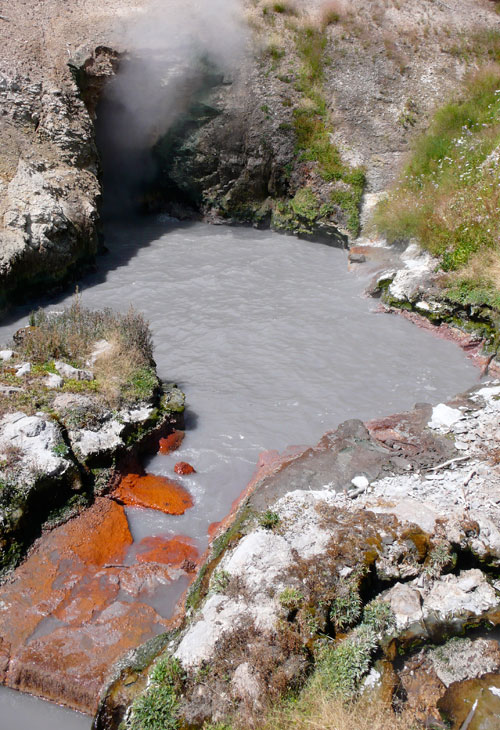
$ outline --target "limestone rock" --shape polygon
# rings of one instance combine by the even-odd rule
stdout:
[[[88,370],[75,368],[68,364],[61,361],[55,361],[54,365],[59,374],[64,378],[69,379],[81,381],[90,381],[94,379],[92,371]]]
[[[42,415],[28,416],[21,412],[6,414],[0,421],[0,451],[4,452],[11,446],[21,449],[22,455],[19,466],[25,480],[30,483],[34,482],[41,476],[60,476],[71,466],[71,462],[66,458],[54,452],[54,447],[62,441],[60,429],[54,421]]]
[[[429,421],[428,426],[433,429],[445,429],[450,427],[463,417],[462,412],[456,408],[452,408],[440,402],[437,406],[433,407],[431,420]]]
[[[495,590],[488,582],[484,574],[478,569],[472,569],[467,571],[462,571],[458,576],[452,575],[445,575],[435,582],[424,601],[424,613],[428,616],[432,612],[441,621],[445,621],[485,615],[499,604],[500,599]]]
[[[430,651],[429,655],[433,664],[436,674],[446,687],[449,687],[452,683],[475,678],[487,673],[496,672],[500,667],[500,649],[497,641],[481,638],[473,640],[466,638],[455,638],[445,644]]]
[[[31,364],[29,363],[25,363],[19,367],[16,371],[16,377],[23,377],[31,372]]]
[[[419,590],[407,584],[398,583],[384,595],[384,600],[389,602],[395,617],[397,630],[401,631],[406,629],[413,624],[418,624],[422,619],[423,614],[422,607],[422,596]]]
[[[44,382],[47,388],[52,389],[57,389],[62,387],[63,383],[63,378],[57,374],[51,373],[45,377]]]
[[[247,702],[257,703],[261,693],[261,688],[254,669],[249,662],[242,662],[235,670],[231,680],[232,692],[237,698]]]

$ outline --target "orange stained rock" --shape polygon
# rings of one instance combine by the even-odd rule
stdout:
[[[161,438],[159,444],[159,453],[163,454],[167,454],[178,449],[184,439],[185,433],[184,431],[176,430],[164,438]]]
[[[73,598],[78,591],[78,583],[106,564],[121,563],[132,539],[123,507],[107,499],[98,498],[90,508],[78,517],[42,536],[29,556],[14,573],[10,582],[0,587],[0,642],[5,648],[8,643],[8,652],[11,656],[26,642],[43,619],[61,610],[61,617],[69,618],[71,612],[88,616],[92,611],[90,600],[69,608]],[[114,590],[111,586],[106,590],[101,586],[98,603],[104,606],[107,594],[110,599]],[[68,607],[68,614],[64,614],[63,605]]]
[[[111,665],[130,648],[138,646],[159,633],[168,629],[173,622],[161,618],[151,607],[141,604],[117,601],[92,622],[81,626],[60,627],[48,635],[34,640],[22,648],[11,662],[6,682],[8,686],[66,704],[75,709],[92,714],[96,711],[100,692]]]
[[[210,539],[212,540],[215,536],[217,532],[219,527],[223,524],[222,523],[221,521],[217,521],[211,523],[208,528],[207,533]]]
[[[112,497],[125,505],[155,509],[173,515],[181,515],[194,504],[192,497],[186,489],[178,483],[165,477],[149,474],[143,475],[127,474],[120,482],[116,490],[112,493]]]
[[[119,571],[115,568],[97,572],[90,580],[85,578],[76,585],[69,596],[54,613],[54,617],[68,624],[79,625],[89,621],[116,599],[120,588]]]
[[[176,474],[182,475],[186,475],[196,473],[196,471],[193,466],[186,462],[181,462],[175,463],[174,470]]]
[[[199,554],[193,540],[186,536],[176,536],[170,539],[158,537],[145,537],[139,544],[138,549],[137,560],[141,562],[154,562],[167,564],[176,567],[181,567],[185,561],[194,562],[198,562]]]

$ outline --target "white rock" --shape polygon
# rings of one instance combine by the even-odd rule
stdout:
[[[393,514],[401,521],[410,522],[416,524],[423,530],[431,534],[434,532],[438,515],[435,511],[418,501],[411,499],[403,499],[391,504],[376,503],[372,504],[368,501],[366,504],[369,509],[376,513],[389,514]]]
[[[481,638],[474,640],[468,638],[456,639],[429,652],[429,656],[437,675],[447,688],[452,683],[474,678],[497,670],[499,666],[499,653],[494,641]]]
[[[385,601],[389,602],[395,617],[397,629],[401,631],[416,623],[420,622],[423,616],[422,607],[422,597],[420,591],[408,584],[396,583],[383,597]]]
[[[86,380],[90,381],[94,379],[93,373],[89,370],[77,369],[68,364],[61,361],[55,361],[54,365],[56,369],[61,376],[66,379],[70,379],[82,381]]]
[[[430,311],[431,308],[430,307],[429,303],[425,301],[420,301],[416,303],[416,308],[422,311]]]
[[[53,448],[62,441],[58,426],[53,421],[39,415],[29,416],[21,412],[7,414],[0,421],[0,452],[10,446],[15,446],[21,449],[23,453],[20,462],[24,478],[31,484],[42,474],[49,476],[58,476],[65,472],[71,464],[69,460],[54,453]]]
[[[239,626],[247,614],[243,603],[229,599],[225,596],[216,594],[208,598],[197,621],[190,626],[180,643],[175,654],[185,668],[195,667],[211,658],[216,644],[226,631],[233,631]]]
[[[463,413],[459,410],[441,403],[433,408],[431,420],[426,424],[433,429],[448,428],[451,426],[463,417]]]
[[[269,530],[259,529],[241,539],[234,551],[227,560],[223,561],[223,569],[232,575],[241,577],[249,591],[253,593],[258,593],[273,585],[281,572],[290,566],[294,561],[293,555],[290,546],[283,537]]]
[[[29,363],[25,363],[19,367],[16,371],[16,377],[22,377],[30,373],[31,371],[31,364]]]
[[[53,373],[49,373],[44,380],[45,386],[50,389],[57,389],[62,387],[63,381],[62,377]]]
[[[363,689],[373,689],[381,684],[381,673],[372,667],[370,671],[364,680],[362,685]]]
[[[476,395],[479,395],[483,397],[487,400],[500,396],[500,386],[493,386],[487,387],[482,388],[476,392]]]
[[[478,569],[473,569],[466,571],[462,571],[458,576],[452,575],[445,575],[435,582],[424,601],[424,614],[432,612],[438,615],[441,620],[446,620],[455,617],[471,615],[479,616],[497,606],[499,599],[494,589],[487,581],[485,575]]]
[[[103,425],[99,430],[82,429],[78,430],[69,430],[68,435],[73,448],[79,456],[85,459],[92,455],[112,450],[124,444],[121,435],[124,429],[124,424],[116,420],[111,420]]]
[[[8,361],[12,359],[15,354],[13,350],[1,350],[0,353],[0,359],[3,361]]]
[[[261,693],[261,689],[253,668],[248,661],[237,666],[231,679],[231,683],[233,694],[238,698],[244,700],[250,700],[256,703]]]
[[[352,484],[357,488],[362,489],[366,489],[369,485],[369,480],[363,475],[358,475],[360,476],[355,476],[351,481]]]

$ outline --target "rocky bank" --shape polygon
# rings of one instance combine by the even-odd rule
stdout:
[[[351,420],[325,436],[316,447],[290,455],[263,457],[260,467],[227,531],[221,532],[187,599],[188,613],[183,631],[172,635],[166,649],[145,673],[134,658],[117,667],[117,676],[103,699],[96,721],[97,728],[142,727],[149,707],[156,707],[161,722],[199,726],[208,720],[221,723],[259,717],[269,702],[276,702],[287,687],[302,688],[316,668],[329,669],[329,689],[348,696],[360,691],[383,692],[386,700],[420,727],[441,726],[444,715],[458,730],[474,701],[479,698],[471,728],[486,728],[485,719],[498,712],[500,652],[488,633],[500,621],[500,589],[498,578],[500,531],[498,450],[500,387],[497,380],[480,386],[446,404],[416,406],[413,411],[366,424]],[[161,702],[166,693],[173,697],[171,706]]]

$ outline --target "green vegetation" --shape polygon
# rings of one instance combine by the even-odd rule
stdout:
[[[279,601],[282,606],[289,611],[293,611],[299,609],[304,599],[303,595],[298,589],[292,588],[287,588],[282,591],[279,597]]]
[[[376,599],[366,605],[363,610],[363,624],[372,628],[378,634],[385,634],[391,632],[395,625],[395,618],[389,602]]]
[[[45,385],[45,375],[57,372],[54,361],[61,360],[78,368],[88,369],[88,360],[98,341],[105,341],[105,347],[97,357],[92,367],[94,375],[94,380],[82,380],[66,378],[62,388],[64,392],[99,394],[104,402],[113,408],[131,404],[151,398],[158,387],[158,381],[152,359],[152,339],[148,324],[140,314],[131,309],[125,314],[114,313],[110,310],[94,311],[84,308],[77,294],[72,304],[61,312],[51,313],[40,309],[30,315],[30,326],[24,330],[24,335],[14,346],[18,354],[14,360],[0,364],[0,383],[7,385],[20,386],[14,368],[18,362],[29,361],[32,365],[31,372],[22,379],[23,391],[2,397],[1,408],[5,411],[15,407],[30,412],[41,410],[50,411],[54,393]]]
[[[266,510],[266,511],[260,514],[258,518],[259,525],[267,529],[272,529],[277,526],[278,526],[280,522],[280,518],[278,514],[270,510]]]
[[[228,586],[231,578],[230,574],[224,570],[217,570],[213,572],[210,582],[210,588],[211,592],[216,593],[223,593]]]
[[[348,580],[341,579],[337,585],[334,599],[330,608],[330,619],[334,626],[336,631],[343,631],[353,626],[359,619],[361,615],[362,603],[359,591],[359,578],[354,577]]]
[[[500,168],[498,162],[500,139],[500,65],[487,67],[466,82],[461,95],[438,109],[427,132],[416,142],[412,156],[398,185],[386,200],[379,204],[375,217],[376,227],[392,242],[416,237],[423,247],[439,258],[447,297],[462,304],[483,304],[500,309]],[[500,54],[500,34],[496,33],[495,47]]]
[[[344,640],[337,644],[329,642],[323,644],[319,652],[315,672],[311,681],[313,684],[318,683],[326,690],[335,695],[346,698],[352,697],[355,693],[360,681],[368,671],[371,663],[371,658],[378,645],[376,632],[369,626],[362,624]]]
[[[162,657],[155,663],[149,676],[149,682],[146,691],[137,698],[132,705],[130,719],[128,726],[131,730],[176,730],[179,726],[177,697],[182,687],[183,675],[180,663],[171,657]]]
[[[61,312],[53,313],[40,309],[30,315],[30,328],[17,348],[20,354],[33,363],[44,364],[49,371],[50,361],[61,359],[78,367],[84,367],[96,341],[103,339],[111,341],[118,339],[129,348],[140,352],[143,358],[151,362],[153,348],[150,330],[142,315],[131,308],[126,314],[115,313],[109,309],[93,311],[82,306],[80,298],[77,292],[72,304]]]
[[[305,187],[298,190],[291,202],[291,207],[293,211],[299,218],[303,218],[312,223],[318,216],[319,210],[319,204],[313,192],[310,188]]]

